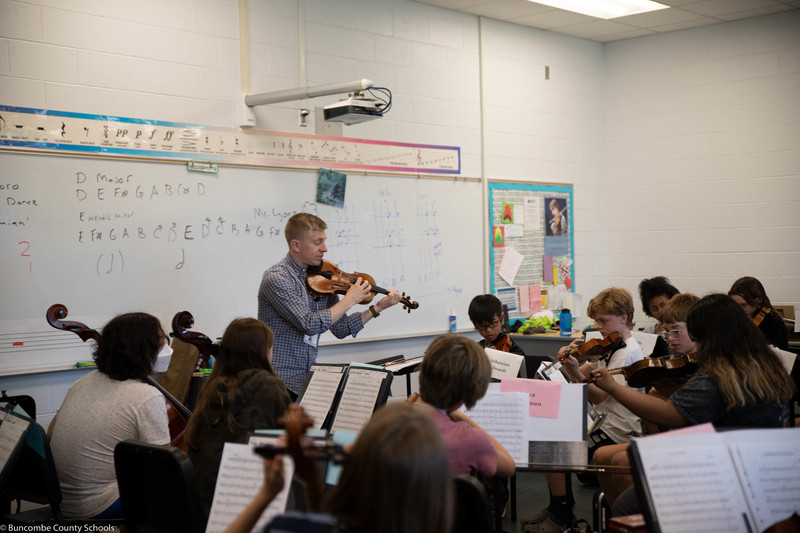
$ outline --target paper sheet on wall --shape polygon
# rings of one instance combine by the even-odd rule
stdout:
[[[500,300],[502,305],[507,305],[509,312],[518,310],[517,293],[517,287],[508,287],[506,288],[497,289],[496,294],[497,298]]]
[[[541,198],[537,197],[532,197],[530,198],[525,198],[524,203],[524,226],[526,231],[537,232],[541,232],[542,228],[542,215]]]
[[[553,256],[545,253],[542,257],[543,270],[542,275],[542,281],[552,283],[553,281]]]
[[[520,307],[520,312],[526,315],[530,313],[530,292],[527,286],[523,286],[518,288]]]
[[[498,275],[510,285],[513,285],[518,271],[522,263],[523,257],[516,249],[510,246],[506,246],[498,270]]]
[[[531,285],[526,288],[529,294],[530,313],[536,313],[541,311],[542,307],[541,285]]]
[[[519,224],[504,225],[505,231],[505,237],[520,237],[524,236],[523,225]]]
[[[263,483],[264,477],[262,458],[253,452],[249,444],[225,443],[211,509],[205,533],[223,532],[250,502]],[[290,483],[285,483],[283,489],[264,511],[253,530],[260,531],[276,516],[285,511]],[[290,456],[284,456],[285,479],[291,480],[294,470],[294,464]]]

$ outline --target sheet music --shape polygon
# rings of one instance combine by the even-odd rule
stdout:
[[[347,431],[353,433],[359,433],[361,429],[372,416],[381,386],[386,375],[384,372],[352,367],[349,371],[347,381],[339,403],[330,432],[341,431]]]
[[[313,373],[301,400],[300,404],[313,420],[312,429],[321,429],[330,410],[342,377],[344,367],[336,366],[312,365],[310,369]]]
[[[662,533],[706,533],[710,531],[722,531],[734,533],[751,533],[753,524],[749,523],[749,513],[730,455],[718,433],[656,437],[637,439],[636,441],[654,508]]]
[[[261,457],[255,454],[248,444],[225,443],[212,505],[205,533],[221,533],[241,512],[250,502],[263,483],[264,477],[263,463]],[[284,456],[285,485],[282,491],[266,508],[252,531],[260,531],[276,516],[285,511],[290,485],[294,470],[294,464],[290,457]]]
[[[738,431],[737,439],[745,437],[742,433],[750,433],[758,437],[758,441],[729,443],[731,454],[738,470],[742,488],[759,531],[763,531],[777,522],[787,519],[795,512],[800,513],[800,428],[783,428],[775,430]]]
[[[516,463],[528,463],[528,438],[526,432],[526,421],[528,417],[529,405],[529,397],[528,393],[515,392],[511,393],[487,393],[472,409],[463,411],[483,429],[495,438],[509,452]]]
[[[0,416],[4,417],[0,426],[0,474],[6,467],[11,455],[20,441],[25,431],[29,426],[32,421],[1,411]]]

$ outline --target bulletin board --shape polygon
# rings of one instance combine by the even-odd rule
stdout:
[[[490,291],[508,305],[510,318],[526,317],[543,308],[557,310],[569,305],[570,295],[575,289],[573,202],[573,188],[571,184],[550,184],[546,183],[490,181],[488,186],[490,233]]]

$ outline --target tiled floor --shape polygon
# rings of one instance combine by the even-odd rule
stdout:
[[[512,522],[509,511],[503,521],[503,531],[507,533],[516,533],[524,531],[519,523],[521,518],[537,514],[540,510],[549,504],[549,494],[544,474],[537,472],[518,472],[517,477],[517,520]],[[584,519],[593,525],[593,496],[600,488],[595,485],[587,485],[579,482],[573,473],[572,478],[572,487],[576,502],[574,513],[577,519]]]

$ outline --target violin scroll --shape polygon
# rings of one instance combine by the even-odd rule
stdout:
[[[415,301],[411,301],[409,296],[407,296],[404,291],[400,301],[403,305],[403,310],[406,310],[410,314],[411,310],[419,308],[419,303]]]

